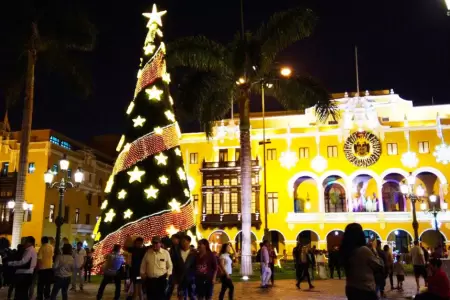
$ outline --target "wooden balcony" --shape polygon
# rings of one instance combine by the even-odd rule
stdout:
[[[201,225],[203,229],[212,228],[219,228],[221,229],[237,227],[240,230],[242,226],[242,221],[241,214],[239,213],[237,214],[223,214],[219,215],[213,214],[203,214],[202,216]],[[261,217],[260,213],[251,213],[251,222],[252,226],[259,230],[261,226],[262,222],[261,221]]]

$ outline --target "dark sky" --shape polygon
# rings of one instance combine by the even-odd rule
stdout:
[[[306,72],[318,78],[332,92],[355,91],[354,45],[359,47],[360,83],[362,89],[393,89],[404,99],[412,100],[417,104],[428,104],[433,96],[436,103],[450,103],[450,17],[446,16],[445,0],[316,0],[306,1],[282,0],[272,1],[244,0],[246,30],[255,29],[274,12],[304,4],[313,9],[319,17],[319,23],[312,37],[295,45],[284,53],[279,60],[293,66],[297,72]],[[138,0],[119,2],[95,0],[91,12],[100,32],[94,58],[94,94],[87,100],[81,100],[74,97],[58,97],[57,89],[42,91],[36,95],[33,128],[52,128],[76,139],[86,140],[95,135],[114,133],[120,133],[123,128],[126,107],[132,99],[141,50],[146,33],[145,18],[140,15],[150,9],[153,2],[148,0]],[[201,34],[222,42],[228,42],[240,28],[240,0],[205,1],[207,0],[157,1],[159,7],[169,10],[163,20],[165,37],[167,42],[182,36]],[[11,120],[14,129],[20,129],[21,108],[19,104],[12,113]],[[182,126],[185,131],[192,126]]]

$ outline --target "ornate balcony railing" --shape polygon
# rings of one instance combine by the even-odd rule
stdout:
[[[238,214],[218,214],[220,215],[214,214],[202,214],[201,225],[204,228],[220,228],[220,229],[236,227],[241,228],[242,221],[241,214],[237,213]],[[260,229],[261,223],[261,216],[259,212],[251,214],[251,221],[252,225],[258,229]]]

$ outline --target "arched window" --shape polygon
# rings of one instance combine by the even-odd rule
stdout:
[[[324,191],[325,195],[325,208],[326,212],[346,212],[346,197],[344,188],[339,184],[335,183],[331,183],[329,184],[328,184]]]

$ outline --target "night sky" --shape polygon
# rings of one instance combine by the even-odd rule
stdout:
[[[298,43],[281,55],[278,61],[291,65],[298,73],[309,73],[324,83],[330,92],[355,91],[354,45],[359,48],[360,84],[362,90],[388,89],[393,88],[402,98],[414,101],[416,105],[431,103],[431,97],[437,103],[450,103],[450,17],[446,16],[445,0],[380,0],[376,1],[358,0],[320,0],[302,1],[286,0],[268,1],[244,0],[245,30],[253,30],[275,12],[303,4],[313,9],[319,18],[319,23],[312,37]],[[87,99],[79,99],[75,96],[60,98],[58,88],[37,91],[33,123],[33,129],[51,128],[75,139],[86,140],[95,135],[121,133],[125,117],[124,112],[133,95],[141,50],[146,32],[146,20],[141,14],[145,11],[149,11],[153,2],[148,0],[137,0],[122,2],[95,0],[90,10],[99,31],[97,46],[93,55],[94,93]],[[223,1],[187,0],[177,1],[157,1],[159,7],[169,11],[163,18],[163,29],[167,43],[174,39],[184,36],[201,34],[221,42],[228,42],[240,28],[240,0]],[[20,130],[21,103],[13,107],[10,118],[14,130]],[[182,124],[183,131],[196,129],[192,124]],[[258,105],[254,105],[253,110],[258,110]],[[272,103],[268,107],[277,108]]]

